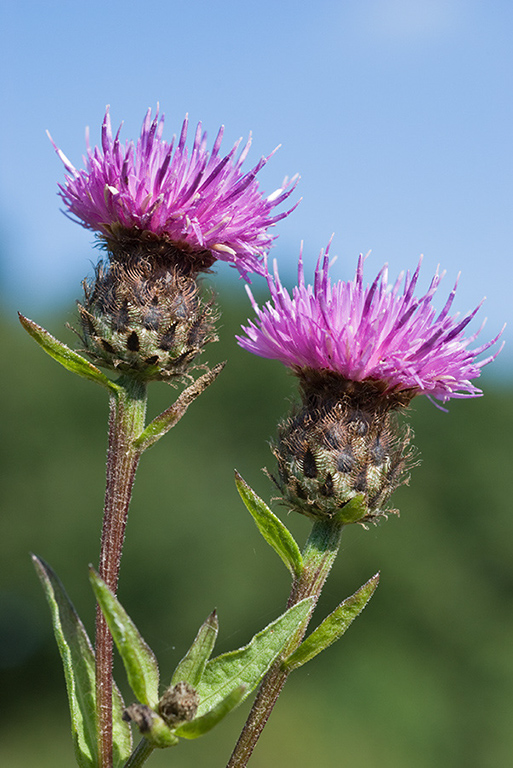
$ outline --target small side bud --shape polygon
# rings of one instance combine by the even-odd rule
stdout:
[[[186,682],[180,682],[166,690],[159,703],[159,712],[162,717],[170,727],[175,727],[183,723],[193,720],[196,715],[200,701],[197,692],[191,685]]]
[[[124,710],[122,718],[127,722],[133,721],[137,726],[141,734],[157,748],[165,748],[176,745],[179,741],[162,718],[149,707],[141,704],[132,704]]]

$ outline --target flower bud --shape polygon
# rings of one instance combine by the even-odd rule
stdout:
[[[287,505],[312,518],[336,518],[344,523],[375,521],[386,514],[383,507],[396,487],[404,482],[406,471],[411,464],[411,452],[407,450],[410,438],[408,429],[402,435],[397,426],[394,411],[408,404],[411,395],[404,391],[394,394],[386,394],[378,382],[351,382],[331,372],[306,369],[300,372],[302,403],[279,426],[278,441],[272,448],[278,462],[279,478],[276,482]]]
[[[193,720],[197,712],[199,704],[199,697],[196,691],[192,686],[185,682],[180,682],[166,690],[159,703],[159,713],[169,726],[174,727],[181,723]]]

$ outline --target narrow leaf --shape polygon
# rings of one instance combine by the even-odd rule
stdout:
[[[72,732],[77,762],[81,768],[95,768],[98,764],[97,747],[95,699],[95,663],[93,650],[85,629],[76,612],[61,582],[49,566],[36,556],[32,555],[35,568],[43,586],[52,615],[53,629],[63,664],[72,724]]]
[[[18,313],[21,324],[42,348],[45,352],[67,369],[85,378],[93,381],[101,385],[106,388],[112,393],[117,395],[119,387],[106,376],[95,366],[79,354],[71,349],[66,345],[55,338],[46,330],[29,319]]]
[[[198,684],[201,678],[206,664],[212,652],[218,632],[218,621],[215,609],[205,621],[200,628],[196,637],[188,652],[178,665],[173,675],[171,682],[171,687],[182,681],[188,683],[195,688]]]
[[[379,582],[379,572],[351,596],[342,602],[300,645],[283,663],[283,667],[289,671],[298,668],[310,660],[341,637],[353,621],[361,612],[372,596]]]
[[[309,597],[292,607],[266,628],[252,638],[249,644],[237,650],[222,655],[213,659],[206,664],[205,670],[197,689],[200,699],[198,717],[202,716],[213,709],[232,692],[242,686],[246,688],[241,700],[245,698],[258,684],[264,675],[286,646],[301,625],[307,618],[312,610],[313,598]]]
[[[96,572],[90,567],[90,579],[97,599],[105,618],[126,670],[129,684],[134,694],[139,701],[153,709],[157,708],[159,697],[159,675],[157,663],[154,654],[141,636],[135,625],[119,602]]]
[[[187,410],[189,406],[217,377],[226,364],[224,362],[217,365],[211,370],[202,375],[180,394],[175,403],[150,422],[143,432],[134,443],[134,447],[143,451],[155,443],[174,426],[180,420]]]
[[[241,497],[252,516],[260,532],[264,538],[277,553],[291,573],[293,577],[297,577],[303,569],[303,563],[301,553],[297,544],[292,535],[283,523],[255,493],[236,471],[236,485]]]
[[[235,689],[223,699],[211,710],[204,715],[180,726],[175,731],[176,735],[188,739],[194,739],[203,735],[209,731],[214,727],[242,701],[246,694],[246,688],[242,685]]]
[[[88,636],[61,582],[51,568],[43,560],[32,554],[35,569],[42,583],[51,610],[54,632],[63,663],[72,723],[72,732],[78,764],[82,767],[97,766],[96,707],[95,674],[95,663],[94,652]],[[125,706],[118,688],[113,685],[113,754],[114,768],[121,768],[130,755],[132,746],[132,737],[129,725],[122,718]]]

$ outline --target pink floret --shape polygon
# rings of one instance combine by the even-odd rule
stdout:
[[[300,255],[298,284],[290,294],[282,285],[276,267],[273,276],[267,271],[266,275],[272,299],[259,308],[248,288],[257,317],[243,328],[245,336],[236,337],[240,346],[256,355],[279,360],[296,371],[307,368],[336,372],[346,379],[354,381],[373,380],[386,383],[388,391],[411,389],[445,402],[453,397],[471,397],[480,395],[481,391],[471,382],[480,375],[482,367],[494,359],[498,353],[476,362],[476,358],[495,343],[501,334],[491,341],[476,348],[469,349],[481,330],[465,338],[464,330],[480,307],[461,318],[448,315],[455,296],[456,284],[442,310],[437,316],[431,302],[443,275],[436,273],[426,294],[420,297],[414,295],[420,268],[420,262],[413,275],[406,274],[402,291],[403,275],[392,285],[388,285],[387,266],[381,269],[371,286],[365,286],[363,280],[364,257],[359,257],[355,278],[351,281],[332,284],[329,275],[328,249],[319,256],[313,286],[305,284],[302,260]]]
[[[151,118],[151,109],[147,112],[137,144],[131,141],[121,144],[119,138],[121,127],[113,137],[108,107],[102,125],[101,148],[87,146],[87,154],[84,158],[85,170],[77,170],[60,150],[54,146],[68,173],[65,184],[59,186],[61,196],[70,214],[84,226],[108,238],[119,228],[145,230],[193,248],[210,250],[215,258],[232,263],[244,277],[249,272],[263,273],[263,257],[275,240],[267,230],[291,212],[273,213],[273,209],[287,198],[295,187],[296,179],[285,179],[280,189],[265,198],[260,191],[256,176],[271,156],[261,159],[253,169],[243,175],[241,168],[251,145],[251,137],[236,159],[239,141],[225,157],[219,157],[223,126],[219,131],[211,152],[207,151],[206,133],[202,133],[201,122],[197,127],[191,152],[186,147],[188,119],[184,121],[178,143],[163,141],[164,116]]]

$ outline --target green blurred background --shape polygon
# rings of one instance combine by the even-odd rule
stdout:
[[[454,401],[446,415],[422,397],[413,403],[411,418],[423,464],[414,470],[411,485],[398,490],[393,500],[403,513],[376,528],[349,527],[316,616],[320,618],[379,569],[382,581],[369,606],[340,642],[291,677],[250,764],[253,768],[337,766],[356,768],[502,768],[510,765],[513,751],[513,606],[511,475],[513,399],[511,390],[494,381],[492,369],[481,377],[486,396],[474,401]],[[243,292],[228,285],[220,289],[221,341],[206,350],[204,362],[230,361],[219,380],[195,403],[181,423],[142,459],[134,492],[121,571],[120,598],[157,654],[165,683],[208,613],[216,606],[221,620],[217,653],[240,646],[282,611],[289,589],[288,573],[260,536],[237,495],[233,480],[234,467],[267,500],[274,491],[260,468],[273,463],[267,444],[295,392],[295,382],[280,364],[253,357],[237,347],[233,336],[249,313]],[[101,389],[70,375],[43,354],[10,316],[0,326],[8,373],[4,374],[2,461],[2,513],[0,605],[0,659],[2,677],[0,763],[11,768],[68,768],[74,764],[63,676],[43,595],[27,555],[32,550],[49,562],[62,579],[90,633],[93,629],[94,604],[87,580],[87,564],[98,558],[106,447],[107,396]],[[247,702],[209,736],[151,756],[150,766],[224,766],[249,707]],[[150,388],[151,415],[169,405],[175,394],[165,384]],[[63,324],[74,320],[72,309],[67,318],[35,317],[60,338],[72,341]],[[274,506],[302,544],[310,523]],[[122,668],[115,674],[129,702]]]

